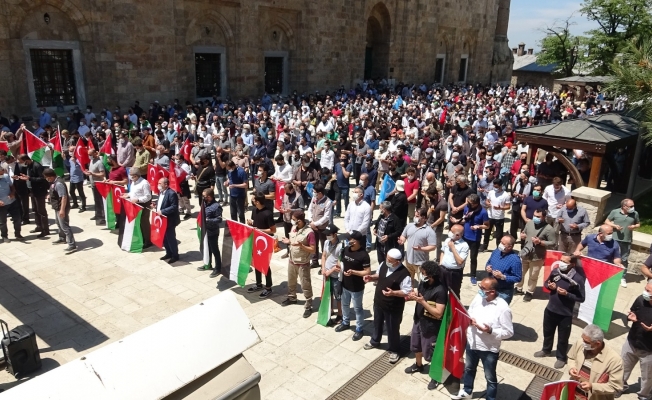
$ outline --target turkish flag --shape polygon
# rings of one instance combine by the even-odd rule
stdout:
[[[183,145],[180,149],[180,153],[188,163],[189,162],[191,161],[190,155],[191,156],[192,145],[191,144],[189,138],[186,138]]]
[[[187,176],[187,172],[182,169],[177,167],[175,163],[171,159],[169,167],[170,171],[169,176],[169,184],[171,189],[178,193],[181,193],[181,183],[185,180]]]
[[[75,148],[75,158],[85,171],[87,165],[90,163],[90,159],[88,153],[88,151],[84,144],[80,138],[77,143],[76,147]]]
[[[120,197],[125,193],[125,189],[123,186],[113,185],[112,184],[113,198],[113,205],[114,211],[116,215],[121,214],[122,210],[122,203],[123,199]]]
[[[162,166],[157,164],[156,181],[158,185],[158,181],[162,178],[169,178],[169,172]]]
[[[449,304],[451,307],[451,321],[445,343],[445,368],[454,376],[461,379],[464,372],[465,361],[463,356],[467,340],[466,333],[468,327],[470,323],[470,319],[464,307],[460,302],[452,291],[449,294]]]
[[[252,266],[257,270],[264,274],[267,274],[269,268],[274,247],[274,238],[256,229],[254,231],[254,244],[252,260]]]
[[[444,107],[439,119],[439,124],[442,125],[446,123],[447,113],[447,109],[448,108]]]
[[[543,287],[543,291],[549,293],[550,293],[545,280],[549,277],[553,269],[558,267],[558,261],[560,261],[563,252],[559,251],[547,250],[544,262],[544,269],[543,280],[544,278]]]
[[[148,166],[147,179],[150,185],[151,190],[153,194],[158,194],[157,177],[157,166],[153,164],[149,164]]]
[[[167,227],[167,218],[158,212],[152,211],[151,214],[152,219],[150,227],[150,234],[151,242],[159,248],[163,248],[164,237]]]
[[[8,142],[6,141],[0,141],[0,150],[3,150],[9,152]]]
[[[283,200],[285,193],[285,182],[281,181],[276,181],[275,196],[275,209],[280,210],[282,206]]]
[[[563,381],[552,382],[544,385],[544,386],[540,400],[552,400],[575,399],[576,397],[576,389],[579,384],[579,382],[571,380]]]

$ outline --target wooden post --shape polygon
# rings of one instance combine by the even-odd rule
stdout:
[[[588,185],[591,188],[599,188],[600,182],[600,175],[603,156],[595,154],[593,157]]]

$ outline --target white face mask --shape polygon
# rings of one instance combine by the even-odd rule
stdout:
[[[156,154],[159,155],[160,155],[161,151],[160,153],[160,150],[156,150]]]
[[[558,264],[559,270],[563,272],[567,271],[569,267],[569,265],[560,261]]]
[[[498,249],[502,252],[504,252],[506,248],[505,245],[504,246],[501,242],[498,246]]]
[[[591,351],[595,349],[590,345],[592,344],[583,343],[583,347],[585,351]]]
[[[494,156],[491,156],[487,155],[486,158],[487,161],[491,161],[493,157]]]
[[[295,220],[291,220],[291,224],[294,226],[298,225],[297,224],[297,221]]]
[[[612,241],[613,239],[613,234],[609,234],[604,236],[604,241]]]
[[[414,217],[413,222],[414,220],[414,224],[418,225],[420,222],[420,218],[418,217]]]
[[[452,240],[456,239],[455,238],[455,234],[453,232],[449,231],[448,234],[448,238],[450,238]]]
[[[161,185],[158,185],[158,189],[160,193],[161,192],[164,190],[164,187]]]
[[[642,295],[645,301],[650,301],[652,299],[652,295],[646,291],[644,290],[642,293]]]

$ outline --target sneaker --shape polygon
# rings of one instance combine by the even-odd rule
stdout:
[[[477,285],[477,281],[476,277],[471,277],[470,280],[470,282],[472,286],[476,286]]]
[[[435,390],[440,384],[440,383],[436,381],[431,379],[431,380],[427,386],[428,390]]]
[[[454,400],[466,399],[471,398],[471,394],[465,392],[464,389],[460,389],[459,393],[456,395],[451,395],[450,398]]]
[[[540,351],[538,351],[533,354],[534,357],[537,358],[550,357],[551,355],[551,353],[550,352],[546,352],[542,350]]]
[[[621,278],[621,285],[623,288],[627,288],[627,283],[626,278],[622,277],[624,278]]]
[[[524,294],[523,301],[524,302],[530,302],[532,299],[532,293],[527,292]]]
[[[389,360],[390,364],[395,364],[399,359],[399,355],[396,353],[390,352],[389,356]]]
[[[221,273],[221,271],[213,270],[213,271],[209,276],[209,278],[214,278],[220,275]]]
[[[420,366],[415,363],[413,365],[405,369],[405,373],[408,374],[412,374],[417,372],[422,373],[423,369],[423,365]]]
[[[353,341],[357,341],[361,339],[364,335],[362,331],[357,331],[353,334],[352,339]]]
[[[259,298],[264,298],[268,297],[272,294],[272,290],[266,288],[260,293]]]
[[[557,369],[561,369],[566,365],[566,361],[560,360],[558,358],[554,364],[554,368]]]
[[[74,245],[70,245],[64,250],[65,254],[70,254],[76,251],[77,249],[78,248]]]
[[[311,315],[313,311],[312,308],[306,308],[303,314],[303,318],[309,318]]]
[[[64,244],[66,243],[66,240],[62,238],[60,238],[52,242],[53,245]]]
[[[263,286],[261,285],[254,285],[250,287],[247,290],[248,293],[252,293],[263,290]]]
[[[363,346],[364,350],[369,350],[374,349],[378,347],[377,345],[373,345],[370,341],[369,343],[367,343]]]
[[[335,331],[336,332],[341,332],[345,330],[349,330],[351,325],[347,324],[340,323],[340,324],[336,326]]]
[[[281,305],[285,307],[285,306],[297,304],[297,300],[295,299],[286,298],[281,304]]]

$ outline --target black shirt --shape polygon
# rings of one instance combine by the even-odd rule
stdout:
[[[466,199],[469,195],[474,193],[471,187],[467,186],[462,189],[458,185],[454,185],[451,189],[453,204],[456,207],[458,207],[466,202]],[[451,216],[458,219],[462,217],[463,213],[463,210],[458,211],[460,212],[453,214],[451,211]]]
[[[446,305],[448,302],[448,290],[446,286],[436,281],[431,285],[427,282],[419,282],[418,292],[428,303],[434,306],[435,304],[442,304]],[[429,313],[427,313],[424,306],[418,303],[416,303],[413,321],[420,324],[421,331],[424,336],[429,337],[438,334],[441,324],[441,319],[437,319]]]
[[[343,272],[350,270],[361,271],[370,267],[370,258],[364,247],[362,246],[356,251],[351,250],[350,245],[344,249],[342,256]],[[344,288],[351,292],[359,292],[364,290],[364,285],[363,277],[355,275],[347,276],[343,275],[342,282],[343,288]]]
[[[260,229],[269,229],[275,225],[273,218],[273,212],[266,207],[259,209],[255,207],[252,212],[253,227]]]
[[[649,301],[645,301],[642,296],[638,296],[630,309],[636,316],[638,322],[633,322],[627,338],[630,345],[636,349],[652,352],[652,332],[647,332],[642,328],[641,323],[642,323],[648,326],[652,325],[652,305]]]
[[[222,168],[218,159],[218,156],[220,160],[226,164],[229,160],[229,154],[225,152],[221,153],[223,154],[217,155],[215,165],[215,175],[217,176],[224,177],[228,174],[226,173],[228,172],[226,168]]]
[[[555,290],[550,292],[549,302],[546,309],[556,314],[564,316],[572,316],[576,301],[577,302],[582,303],[585,299],[585,277],[581,274],[580,270],[576,270],[577,272],[572,278],[576,285],[572,285],[567,279],[562,278],[559,274],[559,269],[555,267],[547,278],[545,282],[554,282],[558,287],[566,290],[568,295],[562,296]]]

